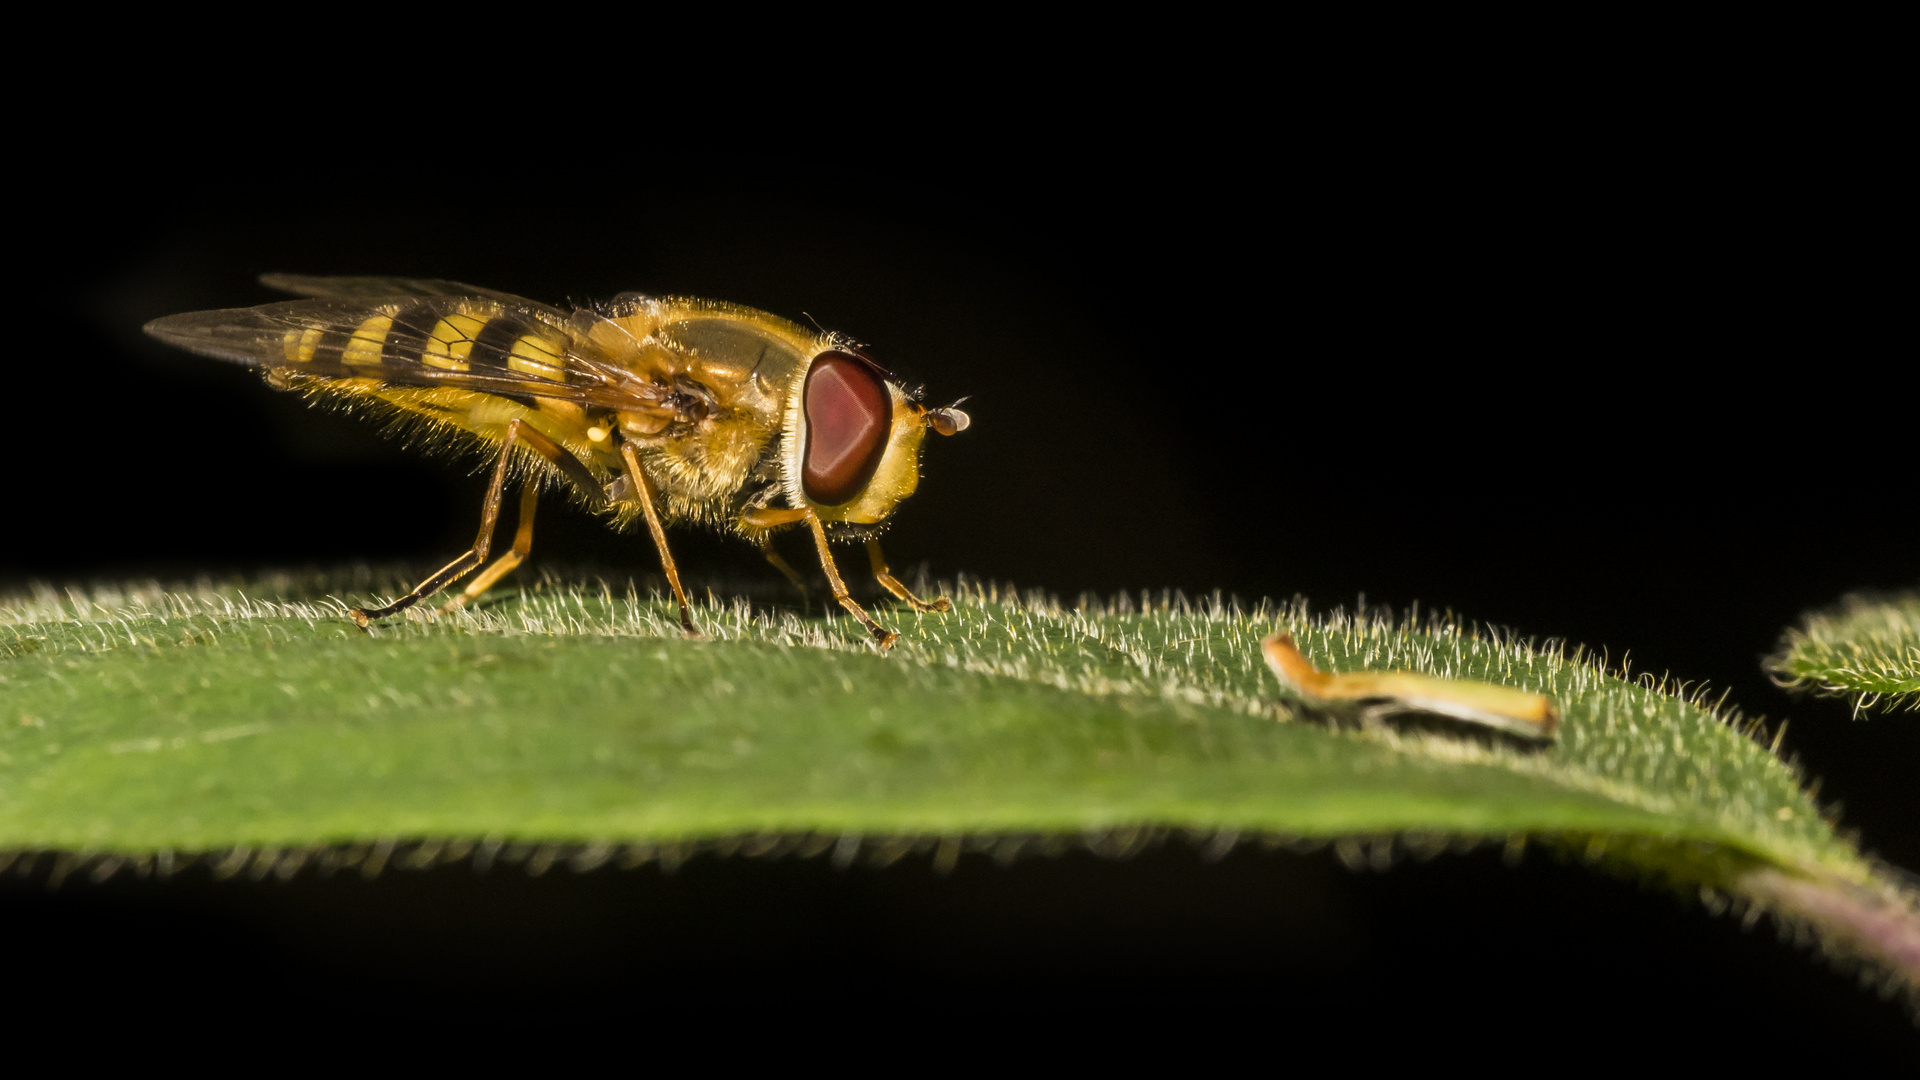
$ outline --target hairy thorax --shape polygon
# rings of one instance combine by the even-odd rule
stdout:
[[[641,463],[661,494],[664,519],[724,527],[736,518],[744,495],[776,436],[773,423],[749,409],[724,410],[693,425],[693,429],[678,437],[638,439]]]

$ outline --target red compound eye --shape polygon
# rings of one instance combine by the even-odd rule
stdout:
[[[802,460],[803,489],[808,498],[821,505],[838,505],[852,500],[864,489],[880,462],[889,439],[893,407],[885,382],[871,367],[845,352],[826,352],[816,358],[807,376],[802,400],[808,429]]]

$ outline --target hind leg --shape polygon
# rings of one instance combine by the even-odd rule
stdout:
[[[530,482],[523,487],[516,533],[512,548],[482,570],[462,591],[441,608],[442,613],[451,613],[478,598],[502,577],[517,567],[530,551],[535,513],[537,508],[538,487]]]
[[[448,586],[486,561],[497,521],[513,449],[521,445],[544,458],[589,492],[598,495],[599,487],[591,473],[569,452],[519,419],[510,422],[483,505],[480,527],[473,547],[393,603],[377,609],[351,609],[350,616],[364,629],[370,621],[399,613]],[[489,568],[482,576],[481,592],[520,561],[531,542],[532,508],[537,479],[530,479],[522,498],[522,517],[514,551]],[[503,567],[509,556],[514,562]]]

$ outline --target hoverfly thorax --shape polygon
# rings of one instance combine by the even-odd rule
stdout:
[[[884,521],[918,487],[920,447],[929,428],[946,436],[967,428],[969,417],[955,407],[928,410],[918,399],[918,392],[855,346],[830,339],[827,347],[812,357],[804,375],[790,387],[785,413],[782,470],[785,493],[791,505],[811,507],[824,521],[867,526]]]

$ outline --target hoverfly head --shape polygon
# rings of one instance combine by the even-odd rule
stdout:
[[[930,409],[923,405],[920,385],[880,364],[864,347],[835,336],[815,355],[789,400],[787,427],[790,432],[784,473],[793,505],[809,504],[825,521],[861,525],[882,523],[918,487],[921,444],[928,429],[948,436],[968,427],[971,419],[956,406]]]

